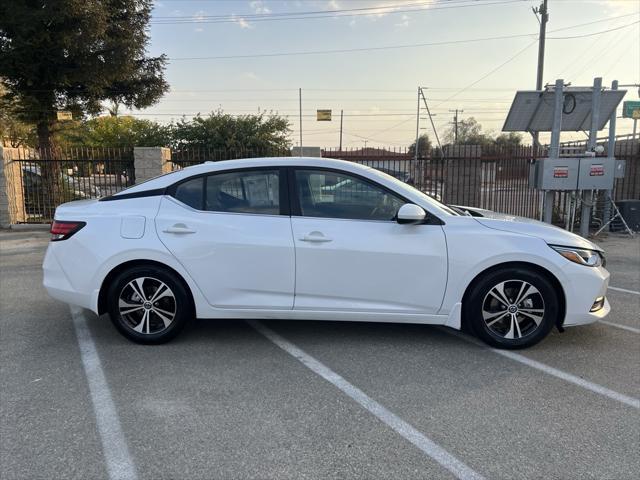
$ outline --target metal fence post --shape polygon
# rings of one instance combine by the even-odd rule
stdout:
[[[564,97],[564,83],[563,79],[557,79],[555,83],[554,94],[554,114],[553,127],[551,135],[551,140],[549,148],[549,158],[559,158],[560,154],[560,138],[562,126],[562,113]],[[548,190],[544,192],[543,222],[552,223],[553,217],[553,210],[555,199],[555,191]]]
[[[595,77],[594,82],[592,96],[591,125],[587,149],[591,153],[597,144],[597,139],[599,116],[601,92],[602,88],[602,77]],[[588,236],[591,217],[594,196],[593,195],[593,190],[584,190],[582,193],[582,202],[580,228],[580,235],[584,237]]]
[[[607,145],[607,157],[611,159],[615,158],[615,146],[616,140],[615,136],[616,124],[616,119],[617,109],[614,109],[609,120],[609,133]],[[606,224],[609,220],[611,216],[611,203],[613,200],[613,189],[606,191],[603,210],[603,224]],[[618,80],[613,80],[611,90],[618,90]]]

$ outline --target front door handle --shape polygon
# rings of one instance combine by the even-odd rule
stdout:
[[[300,238],[300,240],[305,242],[320,243],[330,242],[333,240],[332,239],[325,236],[321,232],[317,231],[314,231]]]
[[[174,225],[163,230],[164,233],[181,234],[189,234],[196,233],[196,231],[187,227],[186,225],[182,224],[174,224]]]

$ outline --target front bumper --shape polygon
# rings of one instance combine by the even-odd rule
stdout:
[[[593,323],[604,318],[609,314],[611,307],[606,296],[610,275],[608,271],[602,267],[593,268],[575,264],[569,262],[563,270],[567,277],[564,283],[565,290],[566,312],[563,326],[568,327]],[[604,306],[595,312],[589,311],[597,297],[605,297]]]

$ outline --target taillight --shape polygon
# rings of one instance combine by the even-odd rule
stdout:
[[[85,226],[87,222],[75,221],[66,221],[54,220],[51,226],[50,232],[52,236],[50,241],[56,241],[65,240],[69,238]]]

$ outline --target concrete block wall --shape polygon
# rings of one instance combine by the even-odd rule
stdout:
[[[23,179],[22,170],[19,163],[13,161],[23,157],[24,149],[5,147],[0,147],[0,228],[7,228],[13,224],[27,222],[24,197],[22,185]]]
[[[171,171],[172,170],[171,157],[171,149],[162,147],[134,147],[134,158],[135,180],[137,184]]]
[[[5,174],[5,160],[6,152],[4,147],[0,147],[0,228],[7,228],[11,224],[10,220],[9,205],[9,195],[7,191],[7,184]]]

